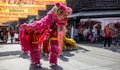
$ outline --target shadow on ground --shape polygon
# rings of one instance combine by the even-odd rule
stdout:
[[[55,66],[50,66],[52,70],[63,70],[63,68],[61,66],[57,65]]]
[[[120,54],[120,46],[118,45],[111,44],[111,47],[110,48],[106,48],[106,50],[109,50],[115,52],[119,52]],[[96,43],[98,44],[94,43],[89,43],[91,44],[83,44],[81,45],[86,45],[87,46],[99,48],[103,48],[103,44],[101,43]]]
[[[78,50],[84,53],[91,51],[89,50],[88,50],[79,46],[78,45]]]
[[[85,53],[90,51],[86,49],[79,46],[77,46],[77,49],[68,49],[63,51],[63,53],[60,57],[60,59],[66,62],[70,61],[69,60],[69,56],[70,57],[76,56],[75,55],[75,53],[78,53],[80,52]],[[74,53],[72,52],[76,52]]]
[[[20,51],[8,51],[4,52],[0,52],[0,57],[4,56],[17,55],[22,54],[22,52]]]
[[[14,56],[19,55],[19,57],[21,57],[25,59],[29,58],[28,54],[27,53],[23,53],[20,51],[8,51],[4,52],[0,52],[0,57],[9,56]]]
[[[58,65],[52,66],[50,66],[50,69],[46,68],[41,66],[42,67],[35,67],[35,66],[31,64],[29,68],[29,70],[63,70],[63,68],[62,67]]]
[[[5,45],[16,44],[20,44],[18,43],[8,43],[0,42],[0,45]]]
[[[21,53],[19,57],[21,57],[25,59],[28,59],[29,57],[28,53]]]
[[[41,67],[35,67],[35,66],[31,64],[29,68],[29,70],[52,70],[47,68]]]

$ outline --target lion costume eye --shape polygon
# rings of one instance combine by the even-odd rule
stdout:
[[[63,15],[63,11],[64,12],[62,9],[58,9],[57,14],[59,15]]]

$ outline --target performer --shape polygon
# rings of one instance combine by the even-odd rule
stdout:
[[[30,57],[32,64],[33,64],[38,67],[41,65],[40,62],[40,45],[39,41],[40,33],[38,32],[36,32],[31,29],[32,30],[28,29],[29,31],[28,30],[29,37],[30,41],[29,39],[30,45],[29,49],[30,53]]]
[[[60,54],[61,56],[63,53],[63,41],[64,35],[66,31],[66,25],[58,24],[57,23],[58,29],[58,38],[59,42]]]
[[[58,30],[56,24],[54,23],[50,33],[50,49],[49,62],[51,65],[56,65],[58,60],[59,55],[59,51],[58,40]]]

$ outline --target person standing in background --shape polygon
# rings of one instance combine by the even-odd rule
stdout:
[[[83,41],[83,28],[79,28],[81,27],[77,28],[79,29],[78,33],[79,41]]]
[[[12,43],[13,43],[14,37],[14,30],[11,28],[10,30],[11,42]]]
[[[6,29],[3,29],[3,40],[6,44],[7,43],[8,33]]]
[[[78,42],[78,29],[74,29],[73,37],[76,42]]]
[[[110,25],[108,24],[104,29],[104,48],[106,48],[106,45],[107,43],[109,48],[112,41],[112,29]]]

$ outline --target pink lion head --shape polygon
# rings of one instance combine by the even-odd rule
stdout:
[[[54,14],[55,12],[54,17],[54,22],[57,23],[61,24],[62,25],[66,25],[67,21],[67,17],[72,14],[72,9],[71,8],[66,6],[66,5],[59,2],[57,2],[56,4],[55,2],[54,12],[55,10]]]

